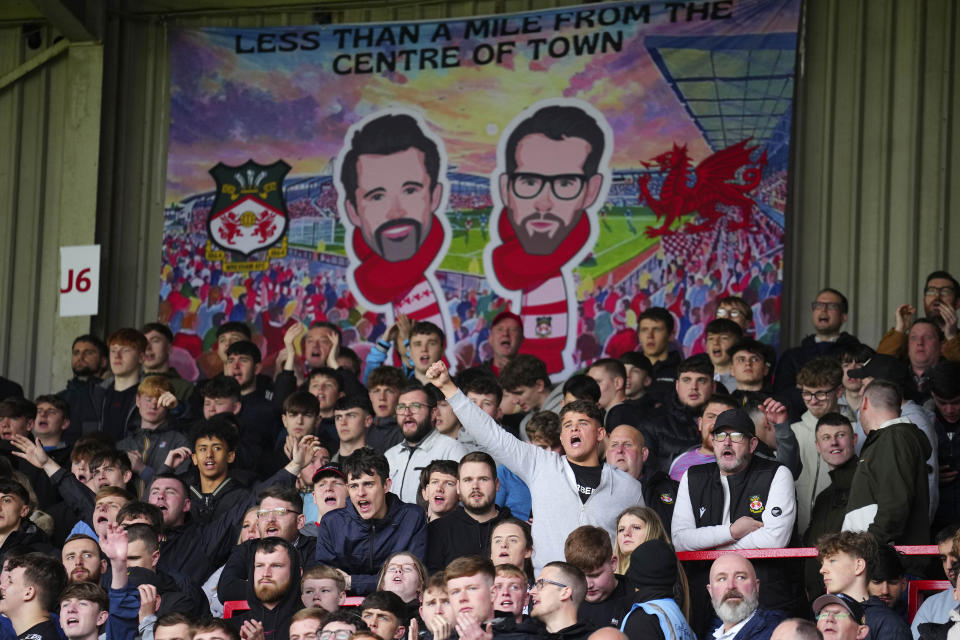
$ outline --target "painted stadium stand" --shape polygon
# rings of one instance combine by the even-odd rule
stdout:
[[[645,42],[651,57],[710,147],[715,151],[726,148],[748,137],[767,146],[768,173],[786,169],[794,86],[793,78],[796,50],[796,38],[792,33],[759,36],[699,38],[687,37],[649,36]],[[764,203],[758,203],[759,209],[782,229],[784,223],[783,215]]]

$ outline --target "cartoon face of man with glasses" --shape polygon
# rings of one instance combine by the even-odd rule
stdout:
[[[510,221],[524,250],[529,254],[544,255],[552,253],[563,241],[588,208],[596,202],[603,183],[603,176],[597,173],[597,163],[602,150],[603,138],[589,139],[589,132],[580,137],[572,131],[565,134],[550,130],[549,126],[533,127],[529,129],[541,128],[542,132],[532,132],[517,139],[514,147],[508,142],[508,172],[499,177],[500,199],[506,206]]]
[[[551,376],[573,371],[576,300],[572,270],[591,252],[598,236],[597,213],[604,203],[611,179],[609,160],[613,145],[613,134],[603,115],[587,102],[565,99],[549,99],[531,106],[507,125],[498,147],[497,169],[491,177],[491,192],[496,206],[490,220],[491,241],[484,250],[485,273],[497,293],[511,302],[513,311],[521,317],[524,341],[520,351],[543,359]]]

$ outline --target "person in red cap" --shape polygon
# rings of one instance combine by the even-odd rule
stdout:
[[[596,242],[598,230],[593,221],[604,200],[610,182],[607,164],[611,149],[609,127],[600,113],[584,102],[568,100],[550,100],[532,106],[517,117],[505,132],[505,141],[499,145],[497,171],[491,178],[491,192],[497,205],[490,221],[491,241],[486,248],[484,258],[485,271],[498,293],[511,301],[521,316],[524,339],[521,351],[546,361],[550,373],[572,372],[574,361],[576,301],[572,271],[588,254]]]
[[[524,338],[522,318],[516,314],[509,311],[502,311],[495,316],[492,321],[488,340],[493,356],[480,365],[490,370],[496,375],[516,356],[519,351]]]
[[[306,524],[301,531],[306,535],[316,537],[317,527],[325,514],[336,509],[343,508],[346,504],[348,495],[345,476],[338,462],[329,462],[314,473],[312,495],[318,510],[316,522]]]

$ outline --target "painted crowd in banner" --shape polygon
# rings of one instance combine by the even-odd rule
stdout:
[[[562,376],[599,357],[637,349],[637,316],[649,306],[666,306],[677,319],[676,341],[687,355],[703,350],[704,330],[722,296],[741,295],[752,307],[757,338],[778,345],[786,196],[799,0],[719,0],[715,2],[610,3],[533,13],[433,22],[243,29],[171,30],[171,120],[159,317],[173,328],[181,368],[213,348],[217,325],[231,319],[252,324],[266,358],[283,348],[283,334],[292,323],[325,320],[338,324],[361,360],[399,313],[438,324],[448,336],[447,357],[459,369],[491,357],[487,340],[491,318],[506,308],[522,316],[526,351],[545,359],[551,372]]]

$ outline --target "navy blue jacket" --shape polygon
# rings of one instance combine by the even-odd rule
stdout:
[[[387,512],[384,518],[365,520],[361,518],[350,500],[344,508],[334,510],[324,515],[318,527],[315,563],[336,567],[351,575],[351,591],[357,595],[365,595],[376,590],[377,579],[381,568],[390,555],[397,552],[407,552],[424,561],[427,541],[427,522],[424,510],[414,504],[403,503],[395,494],[386,493]]]
[[[784,613],[778,610],[770,610],[758,608],[751,619],[747,623],[737,634],[733,640],[769,640],[774,630],[786,617]]]

